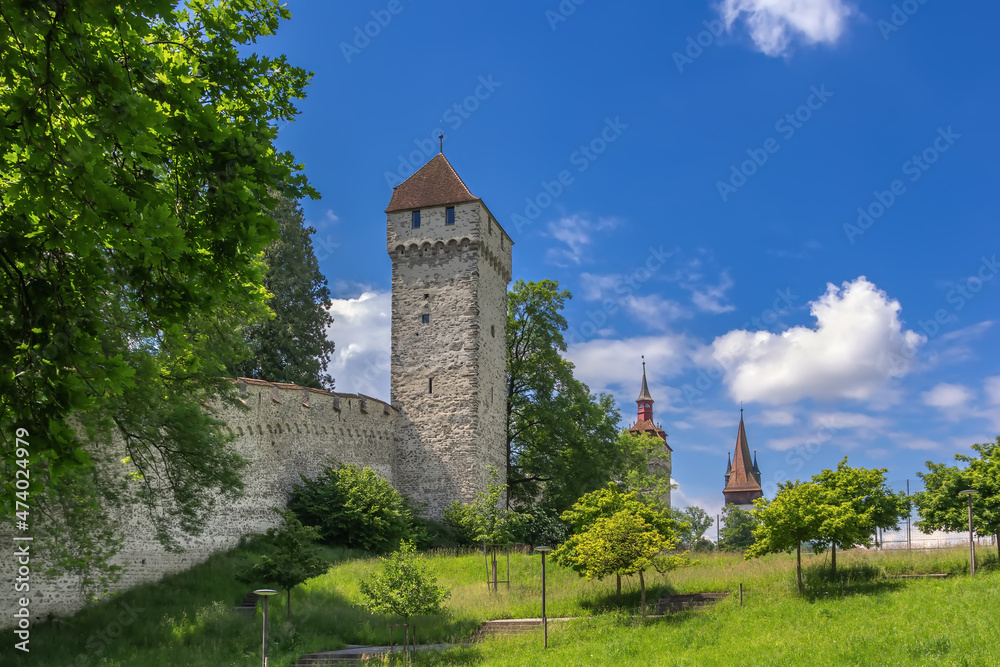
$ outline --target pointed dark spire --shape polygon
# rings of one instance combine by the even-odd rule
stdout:
[[[443,154],[443,134],[439,134],[439,153]]]
[[[649,392],[647,384],[645,369],[644,354],[642,357],[643,361],[642,362],[643,372],[641,389],[639,397],[635,400],[638,402],[644,401],[653,402],[653,400]]]

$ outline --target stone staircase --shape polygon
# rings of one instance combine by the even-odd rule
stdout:
[[[670,595],[663,596],[654,606],[655,613],[660,614],[676,613],[681,611],[701,609],[711,606],[730,595],[729,591],[725,592],[713,593],[698,593],[692,594]]]
[[[257,603],[260,598],[255,592],[249,592],[240,604],[234,607],[236,611],[253,615],[256,609]]]

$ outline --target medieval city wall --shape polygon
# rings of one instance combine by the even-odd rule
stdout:
[[[188,569],[214,553],[234,547],[244,535],[263,532],[279,522],[271,508],[284,507],[292,485],[301,481],[299,475],[315,477],[329,461],[369,466],[390,482],[394,482],[394,439],[398,413],[385,402],[361,395],[337,394],[290,385],[247,379],[240,389],[245,408],[226,409],[219,414],[235,437],[234,447],[249,463],[245,477],[245,495],[233,501],[220,501],[201,536],[178,536],[185,551],[170,554],[157,542],[141,507],[131,504],[112,513],[125,541],[114,561],[126,569],[114,590],[123,590]],[[64,577],[54,580],[43,579],[44,563],[32,562],[29,597],[32,618],[43,621],[49,614],[68,615],[82,608],[86,602],[78,577]],[[6,585],[0,592],[0,609],[17,609],[16,599],[25,595]],[[15,558],[0,560],[0,581],[14,582]],[[10,626],[12,620],[5,615],[0,627]]]

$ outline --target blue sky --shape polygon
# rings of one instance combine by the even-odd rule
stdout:
[[[736,0],[685,2],[420,3],[404,0],[342,3],[288,0],[293,18],[257,50],[287,55],[292,63],[315,72],[298,120],[281,127],[278,145],[294,153],[323,199],[303,202],[322,269],[333,288],[337,358],[332,367],[339,389],[388,397],[390,261],[385,249],[385,209],[393,186],[437,152],[437,133],[443,130],[445,153],[475,195],[482,197],[514,240],[514,279],[555,279],[575,296],[567,309],[571,358],[592,390],[614,393],[626,424],[634,419],[644,353],[655,410],[674,450],[675,501],[718,511],[727,453],[734,447],[741,400],[751,449],[757,449],[766,489],[782,479],[808,477],[848,456],[853,465],[887,467],[894,487],[919,486],[915,475],[927,459],[942,461],[1000,433],[999,270],[997,125],[999,53],[994,34],[1000,11],[996,3],[858,0]]]

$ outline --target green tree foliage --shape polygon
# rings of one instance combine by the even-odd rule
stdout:
[[[266,532],[264,540],[268,547],[268,552],[250,564],[236,576],[239,581],[259,587],[273,585],[286,591],[287,599],[286,614],[291,618],[291,589],[309,579],[324,573],[328,567],[328,563],[322,559],[314,543],[321,538],[319,531],[311,526],[304,526],[291,511],[274,510],[282,516],[282,523],[279,527],[270,529]]]
[[[290,196],[314,195],[291,154],[274,149],[278,123],[293,120],[309,74],[280,57],[241,56],[240,48],[275,32],[289,10],[269,0],[223,2],[136,0],[125,5],[77,0],[55,2],[12,2],[0,7],[3,47],[0,51],[0,135],[2,198],[0,202],[0,443],[0,497],[7,515],[14,513],[14,429],[27,430],[35,527],[48,537],[57,565],[91,567],[106,563],[110,551],[91,538],[110,525],[102,508],[118,502],[121,489],[101,484],[120,475],[96,470],[126,460],[132,490],[163,502],[149,515],[154,533],[169,544],[171,528],[195,532],[203,526],[215,491],[239,492],[241,463],[206,403],[235,402],[224,369],[247,353],[241,328],[266,316],[261,250],[278,235],[269,211],[276,203],[273,191]],[[84,450],[85,440],[106,445],[102,453]]]
[[[601,519],[608,519],[622,512],[636,516],[666,539],[671,541],[671,546],[663,549],[674,549],[678,532],[689,529],[687,524],[678,522],[665,511],[640,502],[634,492],[624,494],[620,492],[616,483],[610,482],[606,487],[584,495],[568,510],[560,518],[570,527],[571,535],[551,553],[555,563],[570,567],[582,576],[586,576],[587,568],[586,559],[577,548],[586,540],[585,536]],[[666,571],[687,562],[675,556],[662,556],[656,560],[658,569]],[[620,573],[614,572],[619,578],[619,594],[620,590]]]
[[[250,328],[248,335],[252,357],[236,366],[236,375],[334,390],[334,381],[324,370],[334,353],[334,343],[325,336],[333,319],[326,307],[331,297],[326,279],[320,271],[310,238],[317,230],[305,226],[303,212],[296,201],[282,197],[271,212],[278,224],[280,236],[264,250],[264,260],[267,266],[263,284],[273,297],[267,302],[275,317]]]
[[[666,509],[670,491],[676,486],[671,483],[669,468],[671,456],[663,441],[656,437],[646,433],[634,434],[625,429],[620,432],[618,440],[618,448],[623,458],[620,480],[624,489],[636,492],[639,499],[643,502]]]
[[[954,466],[926,461],[927,473],[917,473],[924,483],[925,490],[914,494],[914,502],[921,517],[915,526],[924,531],[943,530],[963,531],[968,529],[968,501],[966,497],[958,495],[959,491],[973,489],[979,491],[978,495],[973,496],[973,527],[980,536],[992,534],[997,537],[998,555],[1000,555],[1000,435],[994,443],[975,444],[971,447],[979,456],[956,454],[955,459],[965,467]]]
[[[411,618],[416,615],[442,613],[442,603],[450,597],[450,591],[436,584],[436,578],[429,572],[427,567],[417,562],[413,543],[405,540],[400,545],[399,549],[386,558],[381,558],[380,570],[374,573],[360,583],[360,590],[367,600],[366,606],[372,613],[400,616],[408,626]]]
[[[905,493],[896,493],[889,489],[885,480],[886,469],[850,468],[845,457],[835,470],[826,469],[811,479],[825,491],[827,511],[815,546],[823,547],[828,545],[832,548],[831,571],[836,575],[836,548],[846,549],[858,546],[870,546],[875,529],[896,530],[900,520],[906,517],[909,511],[909,503]]]
[[[420,530],[412,510],[405,498],[371,468],[349,464],[328,467],[313,481],[301,476],[301,483],[293,486],[288,506],[304,524],[316,526],[326,543],[377,552],[392,551],[404,539],[411,539]]]
[[[754,536],[753,532],[757,522],[752,511],[743,510],[731,503],[727,503],[721,513],[721,525],[719,533],[719,550],[745,552],[754,542]]]
[[[796,551],[797,559],[797,578],[799,593],[803,591],[801,568],[801,543],[818,539],[830,509],[826,502],[826,493],[817,483],[795,481],[779,484],[777,496],[772,500],[761,498],[754,501],[757,524],[753,531],[754,542],[745,553],[746,560],[772,553]]]
[[[619,413],[610,395],[593,396],[587,386],[573,377],[573,365],[561,356],[567,348],[562,333],[568,325],[561,312],[570,293],[560,289],[556,281],[545,280],[538,282],[517,281],[508,294],[507,355],[507,480],[510,490],[508,502],[522,507],[540,503],[560,513],[580,496],[599,487],[614,477],[622,467],[623,457],[617,446]]]
[[[646,609],[644,571],[656,563],[662,567],[663,558],[658,555],[663,551],[675,548],[677,543],[676,538],[666,536],[636,512],[624,509],[608,517],[599,517],[588,530],[578,534],[572,558],[586,579],[601,578],[612,574],[620,576],[638,573],[640,584],[642,614]]]
[[[682,509],[678,508],[670,508],[669,513],[675,520],[678,526],[684,526],[678,530],[678,537],[681,543],[691,550],[705,550],[711,548],[712,543],[704,538],[704,534],[714,523],[714,519],[702,508],[695,506],[689,506]]]

